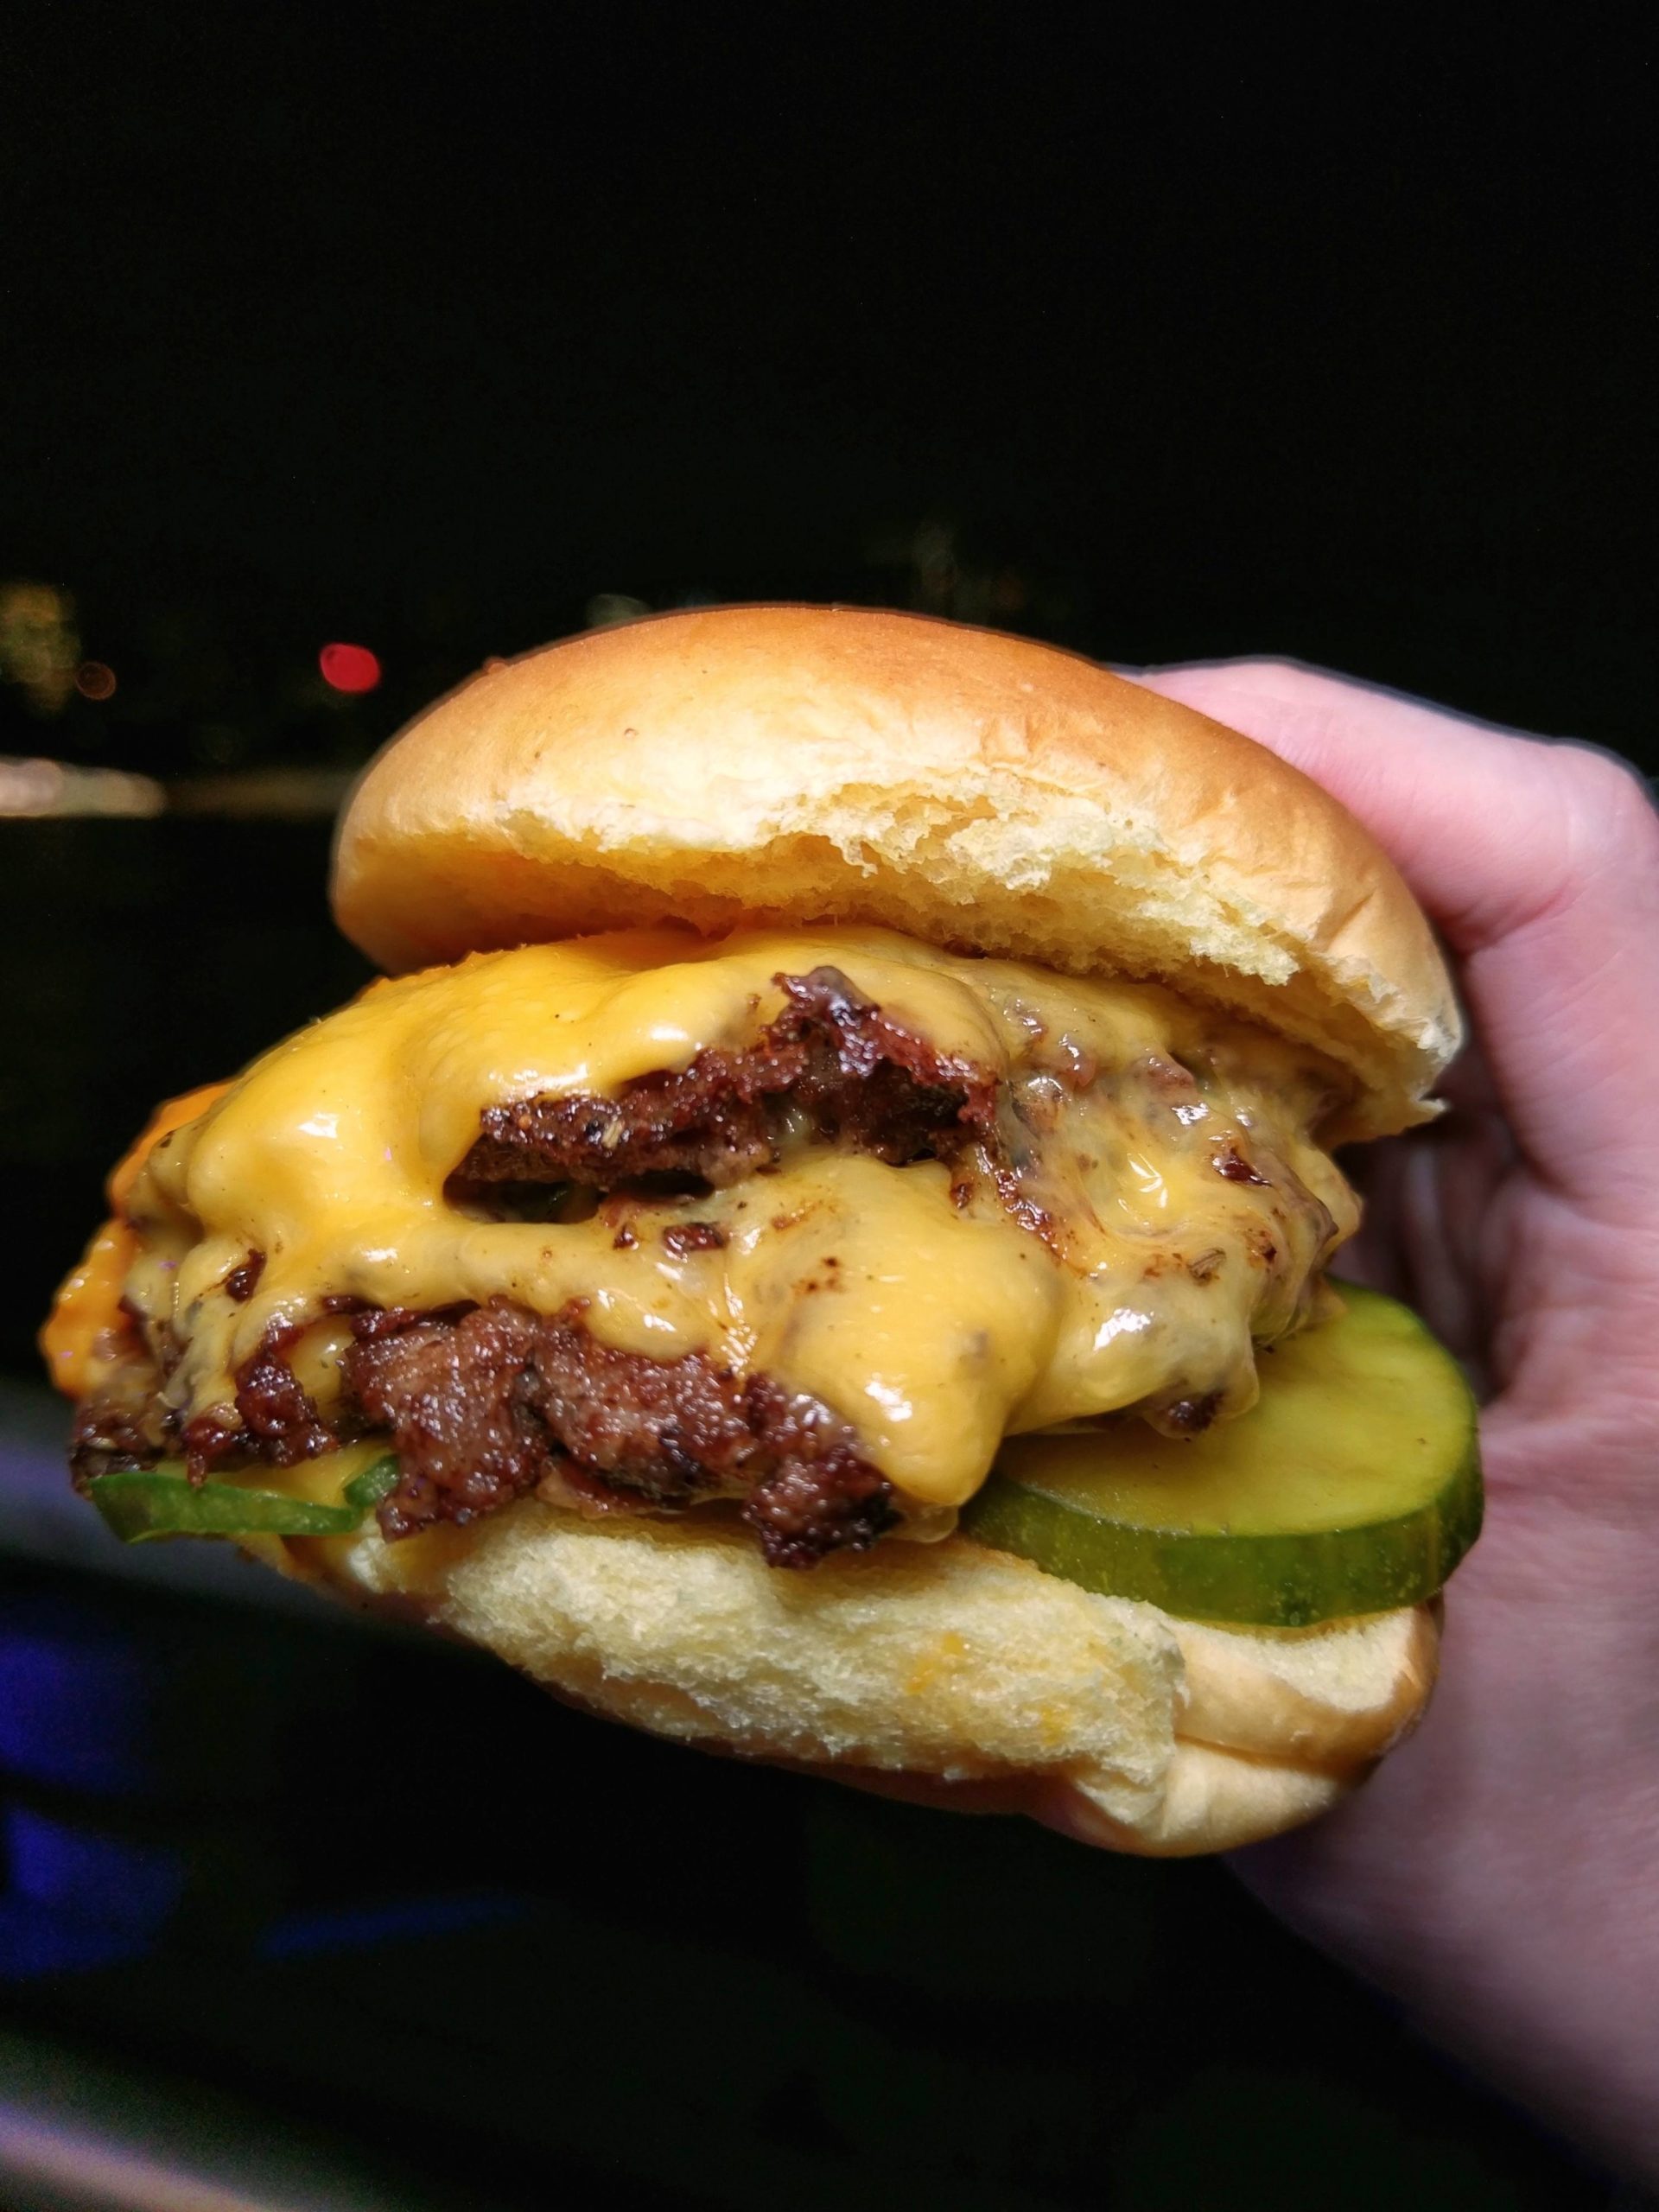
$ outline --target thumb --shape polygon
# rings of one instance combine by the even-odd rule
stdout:
[[[1509,1121],[1534,1166],[1549,1183],[1599,1207],[1636,1198],[1652,1213],[1651,1102],[1659,1067],[1659,824],[1640,779],[1608,753],[1496,729],[1399,695],[1281,661],[1243,661],[1146,671],[1135,679],[1259,741],[1332,791],[1387,849],[1462,963],[1462,981]]]

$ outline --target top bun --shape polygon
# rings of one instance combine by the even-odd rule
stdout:
[[[1357,1078],[1357,1095],[1338,1135],[1380,1134],[1410,1123],[1460,1039],[1452,988],[1425,918],[1386,854],[1326,792],[1263,747],[1079,657],[1014,637],[912,615],[850,608],[768,605],[684,612],[598,631],[486,669],[420,716],[370,765],[338,832],[332,897],[341,928],[391,970],[452,961],[474,950],[676,920],[709,935],[757,923],[881,925],[954,949],[1026,958],[1065,972],[1154,977],[1325,1052]]]

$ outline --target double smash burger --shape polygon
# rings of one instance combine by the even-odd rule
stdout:
[[[1329,1805],[1414,1721],[1435,1669],[1434,1595],[1479,1520],[1469,1400],[1452,1364],[1402,1308],[1325,1279],[1358,1212],[1331,1147],[1412,1125],[1459,1038],[1450,985],[1424,919],[1386,857],[1323,791],[1250,741],[1077,658],[1017,639],[897,614],[773,606],[681,613],[591,635],[490,669],[423,715],[371,766],[340,826],[333,897],[341,926],[389,975],[220,1085],[165,1106],[111,1179],[112,1217],[64,1287],[43,1342],[75,1413],[74,1478],[119,1535],[221,1535],[283,1570],[472,1638],[575,1702],[667,1735],[747,1754],[954,1784],[1124,1849],[1182,1853],[1262,1837]]]

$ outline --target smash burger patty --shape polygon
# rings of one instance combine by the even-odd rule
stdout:
[[[569,1696],[671,1732],[758,1752],[1067,1790],[1067,1819],[1134,1848],[1185,1849],[1264,1832],[1329,1801],[1412,1716],[1432,1672],[1432,1631],[1421,1608],[1290,1636],[1238,1633],[1084,1591],[951,1532],[1010,1436],[1125,1421],[1180,1440],[1222,1427],[1255,1401],[1259,1354],[1331,1310],[1322,1270],[1358,1216],[1330,1145],[1408,1124],[1457,1036],[1448,988],[1423,921],[1385,860],[1323,794],[1247,741],[1065,655],[913,618],[773,607],[672,617],[583,639],[488,672],[423,717],[370,771],[342,824],[334,895],[347,931],[404,974],[157,1123],[118,1179],[116,1217],[66,1289],[48,1348],[75,1396],[78,1478],[181,1463],[189,1476],[334,1497],[352,1451],[391,1449],[396,1471],[357,1534],[243,1539],[286,1569],[420,1609],[500,1650]]]
[[[922,992],[913,1027],[885,1013],[836,966],[772,972],[779,957],[824,949],[797,937],[726,939],[704,950],[664,935],[523,950],[394,986],[299,1038],[224,1103],[155,1147],[125,1204],[138,1249],[124,1290],[132,1329],[124,1352],[79,1413],[75,1462],[83,1476],[181,1453],[196,1476],[226,1465],[288,1466],[372,1431],[395,1440],[402,1475],[378,1512],[389,1540],[493,1510],[548,1479],[592,1503],[664,1510],[733,1495],[771,1565],[800,1567],[903,1526],[905,1510],[959,1507],[977,1490],[1006,1432],[1130,1408],[1172,1434],[1192,1435],[1254,1395],[1254,1349],[1297,1325],[1353,1202],[1306,1128],[1334,1090],[1331,1072],[1233,1022],[1197,1020],[1153,988],[1071,984],[1013,963],[971,962],[849,929],[825,940],[895,1002]],[[422,1138],[386,1113],[397,1090],[362,1077],[364,1042],[423,1062],[476,1015],[487,991],[520,1066],[574,1019],[602,1033],[644,981],[655,1020],[696,993],[712,1033],[757,1033],[602,1090],[538,1091],[477,1109],[478,1135],[446,1174],[448,1149],[409,1166]],[[219,1274],[194,1194],[208,1180],[229,1186],[254,1242]],[[283,1110],[274,1088],[302,1106],[353,1090],[384,1110],[359,1112],[356,1137]],[[459,1058],[449,1070],[461,1113],[486,1078]],[[441,1111],[433,1080],[416,1095],[423,1122]],[[599,1300],[610,1342],[588,1325]]]

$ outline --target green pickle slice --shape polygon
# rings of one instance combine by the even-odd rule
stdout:
[[[1101,1429],[1009,1439],[989,1479],[961,1516],[964,1533],[1093,1592],[1154,1602],[1177,1617],[1289,1629],[1414,1604],[1438,1592],[1480,1531],[1482,1497],[1474,1400],[1458,1365],[1408,1309],[1379,1294],[1339,1284],[1346,1312],[1261,1355],[1262,1396],[1253,1410],[1189,1442],[1167,1440],[1133,1419]]]
[[[178,1463],[164,1463],[153,1469],[111,1471],[88,1482],[87,1494],[112,1532],[127,1543],[173,1535],[230,1536],[240,1534],[328,1535],[352,1533],[397,1483],[399,1467],[395,1455],[379,1454],[343,1482],[339,1505],[330,1505],[219,1479],[192,1484]]]

